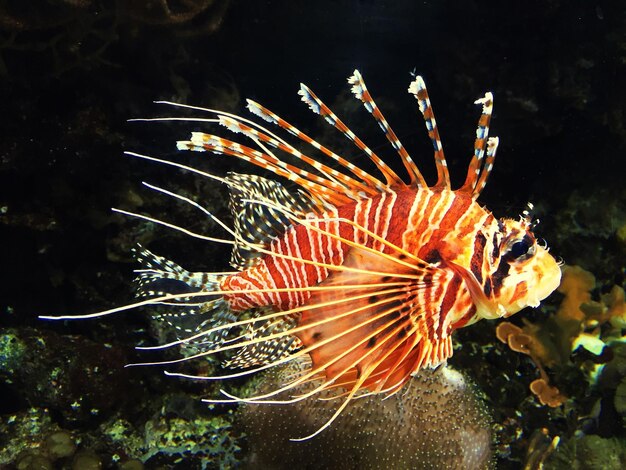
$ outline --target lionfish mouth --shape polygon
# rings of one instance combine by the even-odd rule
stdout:
[[[536,305],[532,306],[538,306],[540,302],[546,298],[559,287],[561,281],[562,273],[561,267],[558,261],[548,253],[546,249],[539,247],[538,252],[536,256],[537,260],[537,267],[532,269],[537,277],[537,283],[533,290],[536,294]]]

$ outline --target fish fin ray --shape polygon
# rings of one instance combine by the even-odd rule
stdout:
[[[295,192],[287,190],[281,183],[259,176],[234,173],[230,172],[226,178],[230,192],[229,207],[233,221],[236,238],[236,243],[232,251],[230,263],[233,268],[241,270],[251,267],[262,254],[255,250],[253,245],[258,244],[265,246],[268,242],[281,234],[293,223],[287,214],[302,217],[308,213],[318,211],[317,205],[307,193],[299,189]],[[269,202],[267,204],[250,204],[250,200]]]
[[[366,154],[384,176],[388,187],[392,187],[396,186],[401,187],[406,185],[399,176],[377,155],[341,121],[337,115],[319,98],[305,85],[301,83],[299,93],[303,102],[305,102],[313,112],[323,117],[327,122],[338,130],[356,146],[360,150]]]
[[[310,354],[314,368],[324,368],[327,382],[342,374],[339,384],[351,383],[359,377],[360,372],[378,360],[382,361],[370,373],[373,379],[364,381],[364,386],[381,389],[388,389],[390,385],[400,386],[417,370],[424,367],[434,367],[452,355],[452,345],[449,331],[440,324],[439,304],[428,304],[424,299],[435,298],[441,284],[458,275],[452,271],[425,264],[411,268],[400,265],[392,259],[358,248],[352,248],[347,255],[343,265],[359,267],[360,272],[344,271],[332,273],[321,285],[358,285],[377,284],[383,281],[379,272],[408,271],[413,270],[422,280],[407,281],[404,277],[385,276],[384,282],[404,282],[406,286],[399,295],[397,290],[383,295],[380,288],[363,287],[363,293],[371,296],[361,296],[358,288],[352,287],[349,294],[355,295],[355,300],[328,306],[333,300],[346,294],[339,289],[323,290],[314,293],[308,303],[311,307],[303,312],[298,327],[313,326],[299,330],[296,334],[306,348],[340,331],[353,330],[339,339],[312,350]],[[391,331],[395,332],[389,343],[367,359],[359,360],[366,357],[370,348],[375,348],[378,341]],[[335,360],[346,344],[361,344],[339,360]],[[346,364],[356,363],[354,370],[345,371]],[[369,317],[379,317],[371,323],[364,320]],[[319,321],[329,317],[336,317],[334,321]],[[364,325],[354,330],[353,325],[360,322]],[[355,311],[354,315],[341,315],[348,311]],[[325,308],[317,308],[318,303]]]
[[[247,104],[248,109],[255,115],[284,129],[288,132],[319,151],[334,161],[353,175],[340,174],[335,170],[319,163],[312,165],[315,167],[322,166],[325,172],[331,176],[341,181],[348,187],[357,193],[356,199],[361,199],[360,192],[373,196],[377,194],[384,187],[383,183],[365,171],[334,152],[323,145],[274,113],[258,103],[248,99]]]
[[[475,101],[475,104],[482,104],[482,111],[478,123],[476,131],[476,138],[474,144],[474,153],[468,167],[466,179],[459,191],[471,193],[474,198],[478,197],[485,185],[492,168],[495,155],[499,140],[496,138],[489,138],[490,123],[493,110],[493,93],[487,92],[484,97]],[[485,159],[485,149],[487,154]]]
[[[138,270],[139,275],[136,279],[138,297],[159,297],[172,294],[182,294],[189,293],[195,295],[188,297],[180,297],[173,301],[155,306],[153,316],[157,320],[165,322],[177,338],[180,339],[191,333],[197,333],[206,329],[228,324],[236,319],[223,298],[208,294],[206,298],[197,294],[205,291],[209,293],[217,288],[222,275],[204,272],[189,272],[177,264],[163,257],[157,255],[139,245],[133,251],[134,258],[145,268]],[[200,340],[186,343],[187,349],[195,350],[216,347],[231,337],[234,332],[227,328],[223,328],[210,335],[202,336]]]
[[[348,83],[352,85],[351,91],[363,104],[365,108],[374,118],[384,133],[386,137],[400,157],[410,177],[410,185],[420,187],[426,187],[427,185],[419,169],[404,147],[371,96],[367,88],[363,78],[359,71],[355,70],[352,76],[348,79]]]
[[[237,349],[235,354],[227,360],[222,363],[223,367],[244,369],[256,366],[262,366],[274,363],[293,354],[301,349],[302,345],[300,341],[296,336],[291,335],[287,335],[260,342],[252,343]],[[292,329],[297,325],[297,316],[286,316],[282,317],[263,320],[255,323],[249,323],[242,330],[242,338],[247,341],[272,335]],[[255,311],[253,314],[259,315]]]
[[[450,189],[451,185],[448,167],[436,121],[425,83],[422,77],[418,75],[410,85],[408,90],[410,94],[413,94],[418,102],[419,108],[423,116],[427,131],[435,151],[434,155],[438,178],[434,187]]]

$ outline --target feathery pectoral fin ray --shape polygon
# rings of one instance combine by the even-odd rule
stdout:
[[[450,270],[442,269],[424,262],[410,267],[395,260],[401,255],[382,255],[353,246],[346,257],[343,266],[358,268],[359,272],[349,270],[334,272],[320,285],[335,286],[347,285],[348,293],[339,289],[319,290],[314,293],[308,303],[311,307],[302,313],[296,335],[305,347],[334,336],[339,332],[352,330],[335,341],[331,341],[311,350],[310,354],[314,368],[324,368],[326,378],[349,388],[359,382],[359,387],[381,390],[394,389],[400,386],[409,378],[410,374],[421,367],[434,366],[446,360],[453,352],[449,334],[439,326],[439,304],[428,304],[422,300],[433,298],[432,290],[441,290],[441,284],[457,274]],[[387,293],[379,289],[365,286],[385,282],[394,283],[403,282],[407,287]],[[348,344],[360,346],[337,360]],[[396,272],[400,277],[381,276],[381,272]],[[407,280],[407,273],[416,274],[419,279]],[[356,297],[350,302],[340,301],[347,295]],[[366,322],[367,318],[375,317],[376,321]],[[362,324],[360,328],[353,329],[355,324]],[[362,373],[368,376],[362,381]],[[344,315],[352,310],[354,314]],[[333,318],[333,321],[319,321]]]

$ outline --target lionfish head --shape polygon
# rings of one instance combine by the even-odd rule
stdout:
[[[497,256],[492,265],[493,269],[490,274],[491,282],[490,299],[499,306],[497,317],[507,317],[528,306],[535,307],[558,287],[561,277],[560,263],[550,254],[547,246],[539,244],[532,231],[533,223],[529,215],[526,211],[519,220],[503,219],[499,221],[499,237],[493,237],[498,240]]]

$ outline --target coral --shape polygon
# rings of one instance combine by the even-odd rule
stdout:
[[[338,405],[338,399],[322,400],[310,398],[296,403],[276,406],[258,405],[246,405],[241,412],[241,419],[249,438],[250,456],[247,464],[249,468],[360,468],[448,468],[479,469],[490,467],[492,452],[491,420],[475,387],[469,383],[462,374],[447,366],[434,371],[423,370],[400,392],[383,400],[380,396],[369,396],[355,400],[332,425],[314,438],[303,442],[291,442],[290,439],[304,436],[314,431],[328,419]],[[269,375],[257,393],[270,389],[283,382],[299,365],[295,365]]]
[[[208,463],[217,460],[221,462],[225,468],[234,466],[239,461],[236,455],[240,450],[237,441],[231,438],[229,432],[232,426],[228,420],[221,416],[213,416],[205,417],[199,416],[192,420],[188,420],[180,418],[170,418],[164,416],[147,423],[145,430],[145,453],[142,459],[149,460],[158,454],[166,454],[181,457],[192,455],[200,457]]]
[[[531,334],[525,333],[523,329],[511,323],[505,321],[500,323],[496,329],[496,337],[502,342],[508,345],[513,351],[529,355],[539,370],[541,377],[533,381],[530,385],[530,389],[534,395],[538,398],[541,404],[556,407],[561,405],[567,398],[555,387],[549,384],[549,378],[542,365],[542,361],[539,357],[548,357],[542,344]],[[527,329],[531,330],[532,325],[528,324]]]
[[[61,423],[73,423],[86,422],[97,418],[98,414],[119,407],[128,400],[128,392],[133,389],[133,384],[124,365],[128,362],[121,350],[111,349],[105,345],[74,336],[61,336],[49,331],[38,332],[34,330],[25,328],[20,330],[7,329],[0,332],[0,353],[8,359],[0,369],[0,378],[10,376],[11,383],[7,384],[8,390],[32,406],[45,406],[57,413]],[[77,352],[80,352],[80,361],[75,360]]]
[[[7,331],[0,334],[0,377],[5,376],[12,376],[19,367],[22,362],[26,349],[26,345],[21,341],[18,335],[11,331]]]
[[[546,461],[543,468],[547,470],[569,470],[573,469],[586,470],[620,470],[626,467],[626,440],[618,438],[604,438],[594,435],[588,435],[581,438],[571,438],[566,442],[560,445],[556,450]]]
[[[588,469],[623,468],[626,455],[626,440],[603,438],[622,431],[626,418],[626,338],[623,334],[625,315],[624,291],[620,286],[604,287],[605,294],[598,294],[598,283],[592,274],[577,266],[565,266],[559,292],[564,296],[554,314],[532,322],[524,319],[522,327],[503,321],[497,328],[497,337],[513,350],[530,356],[541,376],[530,383],[530,388],[541,403],[551,406],[563,404],[561,416],[566,417],[576,424],[555,439],[561,439],[555,451],[549,438],[537,438],[539,446],[531,451],[532,437],[526,462],[527,468],[571,468]],[[558,388],[550,382],[558,383]]]
[[[0,422],[0,467],[7,465],[11,468],[27,470],[33,469],[42,470],[57,468],[68,468],[86,470],[102,468],[103,457],[79,444],[80,440],[74,433],[64,429],[60,429],[52,420],[49,413],[43,412],[39,409],[33,408],[27,412],[11,416],[6,422]]]
[[[609,416],[616,428],[622,427],[626,427],[626,343],[617,343],[612,345],[613,357],[611,361],[604,366],[598,379],[598,386],[602,392],[604,397],[604,403],[602,410],[605,414]],[[610,404],[614,405],[611,408]]]
[[[76,444],[70,433],[63,431],[58,431],[50,434],[44,441],[43,447],[47,449],[47,453],[54,458],[62,458],[72,456],[76,450]]]
[[[72,463],[72,469],[91,470],[101,470],[103,466],[100,457],[96,454],[90,451],[82,451],[76,455]]]
[[[608,317],[612,326],[617,329],[626,329],[626,311],[625,290],[615,284],[608,294],[602,297],[602,303],[608,307],[604,313],[604,315]]]
[[[559,317],[564,325],[569,320],[579,323],[585,318],[585,314],[580,308],[581,304],[591,301],[590,291],[595,287],[596,281],[594,275],[578,266],[566,266],[563,270],[563,276],[558,291],[565,295],[561,303],[557,312],[557,317]]]
[[[599,365],[611,358],[604,355],[605,347],[616,341],[624,341],[622,330],[626,324],[626,305],[624,299],[624,291],[620,286],[614,285],[609,293],[602,295],[598,301],[592,300],[591,292],[597,286],[594,275],[578,266],[564,266],[563,275],[558,291],[564,296],[555,314],[540,322],[532,323],[526,320],[521,328],[507,322],[503,322],[497,326],[497,336],[502,342],[507,343],[512,350],[529,355],[539,370],[542,380],[533,382],[532,390],[534,394],[541,393],[540,399],[542,403],[557,403],[560,392],[551,385],[545,369],[571,364],[571,354],[582,348],[590,354],[593,360],[582,367],[586,372],[590,383],[594,383],[603,367]]]
[[[614,285],[608,293],[600,296],[599,301],[591,300],[590,292],[596,285],[595,280],[591,274],[579,268],[575,267],[566,270],[567,278],[577,278],[578,282],[573,282],[571,286],[560,287],[566,296],[557,313],[557,319],[569,342],[570,350],[575,352],[580,346],[596,356],[601,356],[605,346],[617,342],[624,342],[626,338],[622,334],[622,330],[626,325],[626,307],[624,290],[619,285]]]
[[[142,462],[136,459],[133,459],[120,463],[119,468],[121,470],[143,470],[144,468]]]
[[[160,465],[167,467],[182,459],[190,465],[192,461],[202,468],[212,468],[211,462],[220,462],[224,469],[236,467],[239,461],[240,445],[240,434],[232,427],[232,414],[220,414],[212,411],[199,401],[197,397],[179,394],[164,396],[162,407],[141,426],[135,426],[122,417],[103,424],[100,429],[104,439],[110,443],[110,449],[117,449],[117,455],[123,455],[127,458],[141,461],[151,469]]]
[[[535,430],[529,441],[525,461],[524,469],[543,469],[545,460],[554,452],[560,441],[559,437],[550,438],[546,428]]]
[[[551,407],[556,407],[561,405],[568,398],[561,394],[557,387],[551,386],[545,378],[539,378],[530,383],[530,389],[538,398],[542,405],[547,405]]]
[[[615,390],[614,405],[617,412],[621,415],[623,420],[626,416],[626,377],[624,377],[618,386]]]
[[[47,458],[35,452],[27,452],[20,456],[17,462],[16,466],[18,470],[53,470],[53,463]]]
[[[4,417],[0,417],[0,467],[14,461],[21,454],[22,457],[29,453],[36,453],[41,443],[41,436],[58,432],[59,430],[58,426],[52,422],[49,412],[38,408],[29,408],[27,411],[14,414]]]
[[[121,417],[102,423],[96,433],[90,433],[79,430],[69,431],[61,428],[51,419],[51,414],[34,408],[28,412],[14,415],[4,422],[0,418],[0,467],[13,464],[18,468],[73,468],[77,469],[118,468],[125,470],[140,470],[145,466],[149,468],[173,468],[182,458],[186,463],[185,468],[216,468],[215,462],[220,462],[221,468],[235,468],[239,463],[240,437],[232,427],[232,415],[228,413],[220,414],[212,412],[195,397],[178,395],[166,395],[163,402],[155,403],[158,408],[145,422],[132,423]]]

